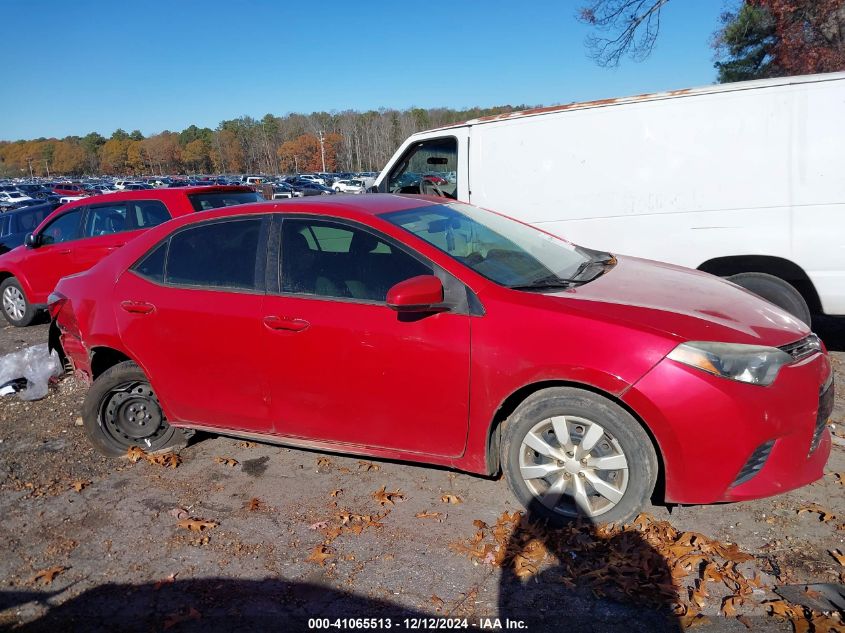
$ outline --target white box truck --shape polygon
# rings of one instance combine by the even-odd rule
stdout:
[[[375,186],[379,191],[444,195],[507,214],[585,246],[675,263],[727,277],[809,322],[810,312],[845,316],[845,72],[727,84],[544,108],[477,119],[412,135],[401,145],[380,174]]]

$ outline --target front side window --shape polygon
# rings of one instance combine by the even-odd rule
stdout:
[[[224,207],[257,202],[264,200],[257,192],[226,191],[224,192],[213,192],[189,194],[188,198],[192,206],[195,211],[201,211]]]
[[[127,223],[127,208],[126,203],[122,202],[105,205],[93,206],[89,208],[86,218],[83,233],[83,237],[97,237],[122,232],[128,230]]]
[[[478,273],[502,285],[515,288],[549,288],[589,281],[603,272],[603,266],[614,263],[611,255],[593,252],[501,215],[462,203],[451,203],[382,214],[383,218],[431,244]]]
[[[387,190],[391,193],[440,195],[457,200],[457,176],[458,146],[456,137],[445,137],[418,142],[410,147],[394,167],[387,180]]]
[[[385,302],[387,291],[396,283],[415,276],[432,274],[432,269],[396,246],[363,229],[335,221],[310,220],[285,220],[282,225],[281,256],[281,286],[283,292],[370,301]]]
[[[165,282],[169,284],[216,288],[227,288],[249,290],[256,289],[256,262],[259,249],[259,240],[262,218],[251,218],[210,223],[182,230],[171,237],[165,269]]]
[[[79,207],[63,214],[49,223],[41,233],[41,243],[45,245],[66,242],[79,238],[79,228],[82,210]]]

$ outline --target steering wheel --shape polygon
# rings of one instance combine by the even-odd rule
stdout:
[[[427,195],[435,195],[439,197],[447,197],[445,193],[434,183],[423,178],[420,181],[420,189],[422,194]],[[426,190],[430,189],[433,193]]]

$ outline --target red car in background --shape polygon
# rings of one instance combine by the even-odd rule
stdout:
[[[584,515],[598,521],[623,521],[637,514],[652,494],[660,474],[665,502],[708,503],[771,496],[821,478],[832,443],[825,424],[833,405],[833,374],[825,348],[807,326],[777,307],[718,277],[674,266],[585,249],[501,215],[445,199],[380,194],[246,206],[180,218],[150,230],[85,273],[62,279],[50,299],[51,342],[92,385],[83,406],[84,426],[96,448],[116,457],[134,445],[153,452],[184,444],[187,430],[196,429],[297,446],[443,465],[489,476],[502,470],[512,490],[528,508],[555,521]]]
[[[89,195],[85,190],[84,186],[80,184],[70,183],[57,183],[53,188],[53,193],[60,196],[82,196]]]
[[[118,192],[75,201],[58,208],[43,221],[26,239],[25,244],[0,256],[0,306],[7,321],[16,326],[28,326],[39,310],[46,307],[48,296],[60,278],[85,270],[142,232],[171,218],[209,209],[262,200],[251,188],[236,186],[213,186],[192,188]]]

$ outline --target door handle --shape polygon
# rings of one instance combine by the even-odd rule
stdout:
[[[302,319],[273,316],[265,316],[263,320],[265,326],[272,330],[284,330],[296,332],[302,331],[308,328],[310,324],[308,321]]]
[[[121,308],[125,311],[134,314],[148,314],[154,311],[155,307],[154,305],[146,302],[129,300],[121,302]]]

